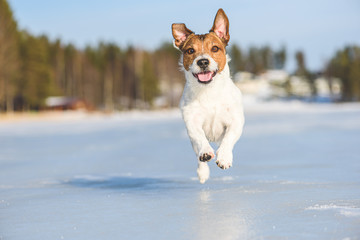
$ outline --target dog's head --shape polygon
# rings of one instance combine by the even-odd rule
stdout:
[[[172,24],[172,32],[174,39],[174,44],[183,54],[181,59],[184,70],[192,74],[195,79],[200,83],[205,84],[209,83],[213,80],[214,76],[224,70],[227,60],[225,47],[226,47],[230,38],[229,31],[229,22],[225,12],[220,8],[217,13],[212,27],[208,34],[200,35],[196,34],[187,28],[185,24],[182,23],[178,24]]]

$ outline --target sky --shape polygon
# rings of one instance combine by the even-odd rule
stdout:
[[[155,49],[165,42],[172,42],[171,23],[185,23],[188,28],[197,33],[206,33],[211,28],[215,14],[219,8],[223,8],[230,20],[230,44],[235,43],[244,49],[253,46],[260,46],[269,45],[275,49],[279,49],[282,45],[286,46],[288,53],[288,62],[286,69],[293,72],[295,65],[295,51],[300,50],[305,53],[307,67],[311,70],[316,71],[321,70],[328,60],[340,49],[349,44],[355,44],[360,45],[360,0],[354,0],[216,0],[185,0],[181,1],[139,0],[124,1],[114,0],[64,0],[60,1],[38,0],[8,0],[11,6],[20,29],[25,29],[34,34],[46,34],[52,39],[61,38],[64,43],[72,43],[81,49],[88,45],[96,45],[99,41],[112,42],[116,43],[122,47],[133,45],[150,50]]]

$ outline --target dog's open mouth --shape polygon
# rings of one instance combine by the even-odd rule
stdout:
[[[201,72],[196,74],[192,74],[198,79],[198,82],[206,84],[211,82],[213,78],[216,74],[216,70],[215,72],[209,71],[204,71],[206,72]]]

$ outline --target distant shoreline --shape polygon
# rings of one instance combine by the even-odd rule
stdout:
[[[72,121],[101,118],[110,118],[128,120],[148,119],[148,120],[160,118],[161,119],[172,117],[181,118],[180,110],[177,108],[169,108],[167,109],[145,110],[134,109],[133,110],[108,112],[102,111],[69,110],[63,111],[51,110],[53,111],[25,112],[0,113],[0,124],[9,123],[16,123],[50,121]],[[300,112],[315,112],[322,111],[320,112],[345,111],[351,111],[356,110],[360,111],[360,103],[356,102],[340,103],[308,103],[300,101],[262,101],[248,96],[244,96],[243,101],[245,114],[250,113],[262,112],[273,113],[291,112],[295,113]]]
[[[155,110],[140,110],[118,111],[111,112],[97,111],[68,110],[66,111],[50,111],[26,112],[0,113],[0,124],[5,123],[35,122],[48,121],[68,121],[89,119],[100,118],[120,118],[131,119],[144,118],[144,116],[150,119],[154,118],[173,117],[180,117],[180,112],[178,109],[170,108],[171,109]]]
[[[93,113],[81,111],[42,111],[38,112],[23,112],[1,113],[0,116],[0,123],[9,122],[20,122],[33,121],[52,120],[56,120],[77,119],[82,118],[89,115],[94,114],[100,114],[100,112]]]

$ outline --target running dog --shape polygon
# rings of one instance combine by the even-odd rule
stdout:
[[[180,104],[182,114],[192,146],[197,156],[198,162],[198,166],[197,173],[201,184],[208,180],[210,173],[208,162],[215,158],[215,154],[210,142],[214,142],[219,146],[216,152],[216,164],[222,169],[227,169],[231,167],[233,162],[233,147],[240,137],[242,133],[244,122],[244,117],[242,103],[242,95],[240,91],[233,82],[231,78],[228,64],[229,58],[226,53],[226,47],[230,39],[229,30],[229,21],[223,9],[219,9],[217,13],[211,30],[206,34],[196,34],[187,28],[185,24],[181,23],[176,23],[172,24],[172,34],[174,38],[174,46],[182,52],[180,60],[180,65],[185,74],[186,82]]]

